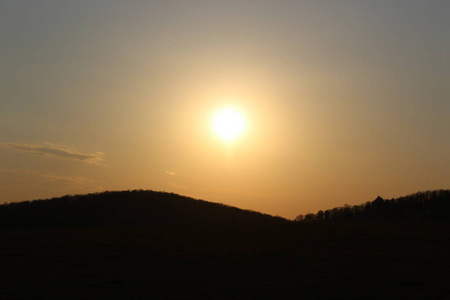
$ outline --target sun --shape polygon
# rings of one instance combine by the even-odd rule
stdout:
[[[226,142],[230,142],[236,139],[244,133],[246,126],[245,118],[242,112],[236,109],[232,108],[223,108],[216,113],[213,118],[212,126],[215,133],[217,135]]]

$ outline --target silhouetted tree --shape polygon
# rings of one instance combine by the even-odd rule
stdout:
[[[374,200],[364,204],[351,206],[346,204],[342,207],[338,207],[324,211],[320,210],[315,214],[310,213],[301,218],[297,217],[295,221],[306,222],[318,222],[326,220],[337,221],[362,220],[388,220],[421,219],[450,219],[450,190],[437,190],[433,191],[420,192],[395,199],[387,200],[379,196]]]
[[[298,215],[295,219],[294,221],[299,222],[303,221],[304,217],[303,215]]]

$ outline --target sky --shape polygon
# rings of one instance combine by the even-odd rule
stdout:
[[[270,1],[266,0],[216,1],[126,1],[2,0],[0,4],[0,203],[113,190],[148,189],[175,193],[293,219],[298,215],[339,206],[361,204],[380,196],[387,199],[426,190],[450,188],[450,1],[382,1]],[[214,115],[226,108],[233,108],[243,116],[246,129],[233,141],[221,139],[213,129]]]

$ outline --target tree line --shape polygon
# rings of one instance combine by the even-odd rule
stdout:
[[[425,191],[419,192],[403,197],[392,199],[384,199],[379,196],[374,200],[358,205],[347,205],[326,210],[320,210],[316,213],[309,213],[305,215],[298,215],[294,221],[306,223],[337,221],[367,221],[372,220],[376,221],[391,220],[415,220],[419,219],[450,220],[450,190],[434,190],[432,191]]]

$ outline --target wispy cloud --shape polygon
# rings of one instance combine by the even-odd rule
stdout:
[[[41,155],[49,156],[53,156],[70,159],[87,163],[105,166],[102,163],[104,153],[100,152],[88,153],[83,153],[77,152],[73,150],[66,146],[58,145],[50,143],[36,144],[29,144],[7,143],[1,143],[0,145],[6,148],[9,148],[19,152],[26,153]]]
[[[166,170],[165,173],[171,176],[174,176],[176,173],[175,172]]]
[[[174,183],[170,183],[167,185],[169,188],[178,189],[187,189],[187,186],[179,185]]]
[[[41,175],[41,177],[45,178],[52,182],[65,185],[70,188],[77,190],[97,190],[103,188],[95,182],[96,181],[84,177],[76,176],[65,176],[45,175]]]
[[[6,174],[21,175],[25,175],[34,173],[34,171],[25,169],[0,169],[0,174]]]
[[[243,195],[252,197],[263,198],[270,198],[273,196],[269,194],[259,193],[256,192],[239,189],[217,189],[214,191],[219,192],[224,194],[237,195]]]

